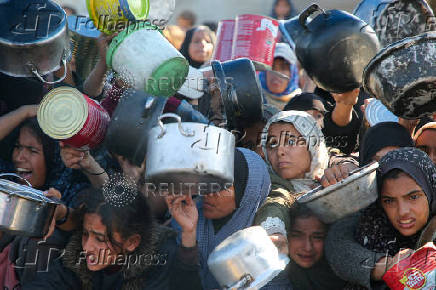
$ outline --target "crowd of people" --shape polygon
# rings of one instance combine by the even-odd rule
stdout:
[[[262,92],[263,117],[259,121],[244,125],[234,155],[234,181],[228,189],[200,196],[151,194],[146,188],[144,179],[146,159],[139,168],[130,158],[108,151],[104,144],[91,151],[75,148],[44,134],[36,118],[40,100],[54,87],[43,84],[34,78],[16,78],[0,72],[0,173],[15,173],[29,181],[32,187],[61,200],[63,205],[57,206],[49,233],[41,240],[0,231],[0,281],[5,289],[216,289],[221,287],[208,267],[208,257],[219,244],[237,231],[256,225],[264,229],[281,254],[288,256],[290,260],[286,268],[262,289],[320,290],[325,289],[388,289],[382,277],[392,266],[415,250],[421,234],[436,218],[436,123],[431,116],[418,120],[401,119],[397,122],[381,122],[371,127],[365,118],[364,112],[372,97],[360,88],[341,94],[328,92],[317,87],[303,69],[291,47],[283,41],[276,44],[272,69],[256,73]],[[164,111],[179,114],[183,121],[220,125],[223,107],[209,67],[216,42],[216,25],[195,25],[196,17],[191,11],[180,13],[177,25],[167,27],[162,33],[186,59],[191,67],[203,71],[207,89],[201,99],[177,94],[167,99]],[[366,208],[332,224],[327,224],[305,205],[297,202],[298,197],[319,186],[326,188],[345,180],[354,170],[378,161],[377,180],[378,200]],[[71,86],[99,102],[112,115],[128,84],[110,73],[105,60],[107,48],[114,36],[101,35],[98,41],[99,59],[88,76],[79,76],[75,71],[75,58],[68,63],[66,80],[56,86]],[[276,0],[270,16],[277,19],[288,19],[298,14],[291,0]],[[73,8],[65,7],[65,12],[74,14]],[[118,182],[131,186],[112,186]],[[63,74],[62,67],[54,76]],[[126,203],[126,190],[130,195]]]

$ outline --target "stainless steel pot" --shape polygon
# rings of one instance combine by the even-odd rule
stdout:
[[[378,167],[378,163],[372,163],[355,171],[347,178],[333,185],[323,188],[322,186],[318,187],[313,190],[308,192],[297,199],[297,203],[303,203],[308,207],[325,223],[332,223],[348,215],[356,212],[368,206],[372,203],[376,201],[378,195],[377,190],[376,175],[376,171]]]
[[[57,205],[61,203],[58,200],[47,198],[41,191],[34,189],[29,186],[21,185],[5,179],[0,179],[0,229],[7,231],[15,235],[20,235],[34,237],[42,237],[47,233]],[[14,174],[0,174],[0,176],[11,175],[18,176]]]
[[[177,114],[168,113],[162,115],[159,119],[159,126],[152,128],[149,133],[148,138],[146,161],[146,180],[154,184],[158,190],[163,191],[162,187],[168,187],[168,192],[180,193],[205,194],[226,189],[232,185],[234,176],[234,161],[235,139],[232,133],[224,129],[200,123],[188,122],[181,122],[181,118]],[[165,118],[175,118],[178,123],[169,123],[164,125],[161,120]]]
[[[279,254],[278,250],[269,237],[265,230],[259,226],[254,226],[238,231],[226,239],[215,248],[209,256],[208,261],[208,267],[222,288],[227,289],[259,289],[265,285],[270,281],[285,268],[289,261],[287,256]]]
[[[15,77],[36,77],[42,82],[52,84],[60,82],[65,78],[67,70],[66,67],[66,60],[69,53],[69,40],[67,29],[66,15],[62,8],[57,4],[49,0],[39,1],[15,1],[7,0],[0,3],[0,39],[0,71],[8,75]],[[54,82],[50,82],[44,79],[44,75],[59,70],[61,62],[64,67],[64,76]]]

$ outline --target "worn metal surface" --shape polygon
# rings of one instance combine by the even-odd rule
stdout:
[[[367,92],[381,100],[395,115],[408,119],[420,118],[433,112],[436,111],[436,32],[430,32],[417,36],[408,38],[388,46],[379,52],[370,63],[365,70],[364,75],[364,87]]]
[[[160,119],[171,117],[178,119],[176,123],[170,123],[163,125],[160,121],[160,126],[153,127],[148,135],[148,141],[146,159],[146,181],[155,184],[157,191],[162,185],[169,187],[167,191],[171,193],[176,193],[206,194],[227,189],[232,185],[234,176],[234,161],[235,139],[232,133],[224,129],[200,123],[186,122],[181,123],[180,118],[174,114],[163,114]]]
[[[319,187],[301,196],[297,201],[304,204],[308,207],[325,223],[330,224],[348,215],[356,212],[368,206],[377,199],[376,171],[378,167],[378,163],[373,163],[360,169],[345,179],[331,186],[325,188]]]
[[[435,21],[432,9],[425,0],[364,0],[358,4],[353,14],[354,14],[372,26],[376,33],[380,42],[383,47],[407,37],[415,36],[421,33],[434,30],[435,26]]]
[[[259,289],[265,285],[284,269],[289,260],[288,258],[279,254],[277,249],[263,228],[259,226],[254,226],[239,231],[230,236],[217,246],[209,256],[208,261],[208,267],[220,285],[224,289]],[[244,287],[239,288],[234,285],[243,284],[242,279],[247,285]]]

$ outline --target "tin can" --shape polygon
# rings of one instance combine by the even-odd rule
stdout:
[[[232,59],[232,49],[234,32],[235,24],[235,20],[222,20],[218,22],[217,35],[217,40],[215,48],[212,56],[212,60],[217,60],[222,62]]]
[[[105,110],[99,103],[89,98],[76,89],[69,87],[60,87],[52,90],[44,97],[39,107],[37,114],[37,118],[39,125],[45,134],[56,140],[62,140],[64,143],[73,147],[84,149],[93,149],[103,142],[110,120],[109,114]]]
[[[255,62],[258,62],[265,65],[267,68],[271,69],[274,59],[274,54],[275,46],[278,40],[279,25],[278,21],[268,17],[257,15],[246,14],[240,15],[236,18],[232,50],[232,59],[242,58],[246,57]]]

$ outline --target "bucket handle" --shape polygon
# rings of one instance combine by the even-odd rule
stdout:
[[[246,274],[243,276],[236,282],[232,285],[228,287],[224,288],[224,289],[228,290],[233,289],[244,289],[250,286],[250,284],[255,280],[250,274]]]
[[[62,61],[64,69],[64,73],[62,77],[57,80],[52,82],[48,81],[43,78],[38,71],[37,67],[32,63],[29,63],[28,65],[31,71],[41,82],[52,85],[52,84],[56,84],[63,81],[65,78],[67,74],[66,55],[65,57],[65,53],[62,58]]]
[[[33,187],[32,186],[28,180],[24,178],[17,174],[13,173],[2,173],[1,175],[0,173],[0,177],[5,176],[11,176],[16,177],[26,182],[26,183],[29,187]]]
[[[195,135],[195,132],[194,132],[189,129],[185,130],[182,126],[181,117],[176,114],[172,113],[168,113],[161,115],[159,118],[158,123],[161,129],[161,133],[158,136],[159,139],[163,137],[166,133],[166,129],[163,124],[162,119],[167,118],[172,118],[176,119],[178,123],[178,127],[181,134],[186,137],[191,137]]]
[[[316,4],[313,4],[308,7],[302,12],[301,13],[299,17],[299,22],[302,27],[307,30],[308,29],[307,26],[306,21],[307,23],[307,18],[313,14],[314,13],[318,11],[324,14],[326,14],[326,12]]]

